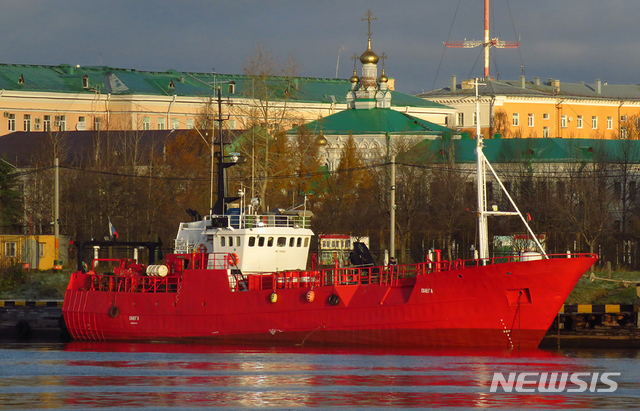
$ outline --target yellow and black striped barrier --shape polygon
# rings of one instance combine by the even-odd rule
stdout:
[[[638,312],[639,310],[637,305],[629,304],[596,304],[592,305],[586,304],[572,304],[570,305],[563,305],[558,313],[563,314],[608,314],[626,312]]]
[[[0,300],[0,307],[63,307],[63,300]]]

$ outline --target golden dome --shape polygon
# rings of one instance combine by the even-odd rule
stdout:
[[[382,74],[380,75],[378,79],[379,83],[386,83],[388,82],[388,78],[385,74],[385,70],[383,67],[382,72]]]
[[[359,76],[358,78],[356,69],[353,70],[353,74],[349,79],[351,83],[357,83],[359,80]]]
[[[379,57],[372,51],[371,46],[371,41],[369,38],[368,45],[368,49],[360,56],[360,60],[362,64],[375,64],[379,61]]]

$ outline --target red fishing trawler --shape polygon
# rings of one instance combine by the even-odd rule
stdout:
[[[437,249],[426,261],[417,264],[375,266],[367,249],[361,243],[355,243],[351,267],[306,268],[311,238],[310,215],[304,211],[275,214],[255,214],[251,204],[244,205],[242,192],[239,198],[241,204],[235,216],[225,212],[224,169],[230,165],[218,157],[218,200],[212,213],[199,221],[180,223],[173,253],[167,256],[163,264],[143,265],[134,260],[95,259],[89,268],[72,274],[64,299],[63,314],[69,334],[78,341],[172,341],[208,340],[226,343],[370,345],[410,348],[461,347],[512,349],[536,348],[577,281],[597,260],[596,254],[546,255],[541,246],[539,253],[508,257],[488,258],[487,221],[488,216],[517,214],[526,222],[515,206],[516,212],[487,211],[484,169],[488,166],[499,181],[482,152],[482,139],[478,131],[478,173],[479,257],[472,260],[443,261]]]

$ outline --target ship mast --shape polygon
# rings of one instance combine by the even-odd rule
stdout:
[[[546,258],[548,258],[547,254],[529,225],[493,168],[484,155],[483,150],[484,145],[480,125],[480,111],[479,86],[484,85],[476,78],[474,82],[476,102],[475,108],[476,112],[476,136],[477,144],[476,148],[477,164],[477,176],[478,226],[478,257],[483,265],[489,255],[488,223],[487,218],[490,216],[510,216],[515,215],[519,216],[531,237],[535,242],[542,255]],[[499,211],[495,206],[490,212],[487,208],[486,185],[486,168],[489,168],[494,178],[498,183],[501,189],[505,194],[516,211],[512,212],[506,211]]]
[[[446,47],[453,48],[474,48],[481,45],[484,49],[484,79],[490,78],[490,47],[503,48],[517,48],[521,44],[518,42],[514,42],[500,41],[497,37],[492,39],[490,36],[489,22],[490,0],[484,0],[484,41],[474,40],[468,41],[446,42],[444,43]]]

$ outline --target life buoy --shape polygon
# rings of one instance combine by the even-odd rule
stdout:
[[[109,310],[109,312],[108,313],[111,318],[114,318],[118,316],[119,312],[119,310],[117,306],[112,306]]]
[[[207,248],[205,244],[202,243],[198,246],[197,251],[200,253],[205,253],[207,252]]]
[[[234,266],[237,266],[239,263],[239,258],[237,254],[235,253],[230,253],[229,256],[229,263]]]

